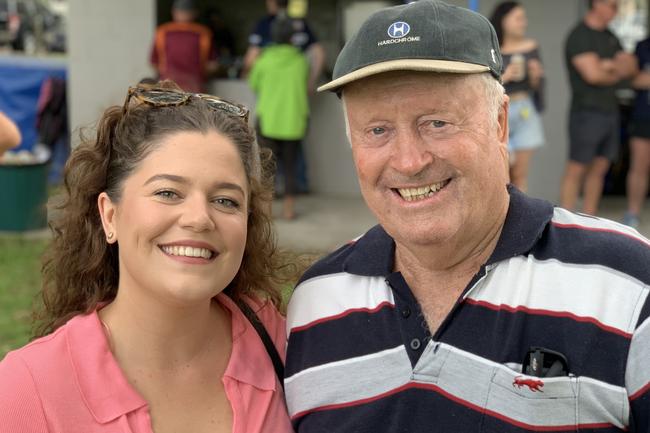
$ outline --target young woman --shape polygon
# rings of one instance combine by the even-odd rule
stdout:
[[[279,353],[284,354],[284,321],[276,309],[280,299],[278,274],[282,257],[276,250],[267,209],[272,196],[270,175],[264,168],[244,107],[210,96],[184,93],[164,82],[158,87],[130,88],[124,106],[109,108],[99,121],[96,138],[75,148],[65,171],[66,198],[53,223],[54,239],[44,264],[44,314],[39,339],[7,355],[0,365],[0,421],[3,432],[254,432],[291,432],[281,387],[265,345],[234,300],[242,301],[256,313]]]
[[[524,192],[527,191],[530,160],[535,150],[543,145],[545,140],[542,123],[539,112],[542,108],[542,87],[544,74],[537,42],[533,39],[526,37],[527,21],[525,10],[517,1],[506,1],[497,5],[490,19],[496,31],[500,44],[504,68],[502,78],[506,92],[510,98],[509,125],[509,149],[511,157],[510,175],[511,183]]]

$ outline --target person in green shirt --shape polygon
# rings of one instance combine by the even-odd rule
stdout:
[[[292,45],[290,41],[293,31],[292,24],[293,20],[285,14],[274,19],[271,29],[273,44],[267,46],[253,66],[248,79],[249,84],[257,96],[256,108],[258,137],[261,145],[271,148],[275,156],[283,164],[285,185],[283,215],[286,219],[295,219],[296,167],[295,162],[298,150],[306,133],[309,112],[307,87],[309,71],[308,60],[299,49]]]

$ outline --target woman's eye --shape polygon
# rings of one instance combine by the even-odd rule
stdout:
[[[167,200],[169,200],[177,198],[178,196],[179,195],[174,192],[175,191],[167,190],[156,191],[155,195]]]

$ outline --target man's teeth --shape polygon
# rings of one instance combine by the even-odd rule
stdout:
[[[195,248],[187,246],[161,246],[162,250],[166,253],[170,255],[178,256],[195,257],[201,257],[207,259],[212,258],[212,253],[210,250],[203,248]]]
[[[407,201],[415,201],[424,199],[431,196],[441,189],[446,185],[448,181],[444,181],[427,186],[415,188],[403,188],[397,189],[402,198]]]

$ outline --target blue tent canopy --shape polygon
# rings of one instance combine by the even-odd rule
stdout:
[[[37,142],[38,138],[36,127],[37,104],[42,83],[47,77],[57,77],[65,79],[67,74],[65,60],[51,59],[40,59],[5,55],[0,57],[0,110],[17,123],[23,137],[21,144],[17,150],[31,150]]]

